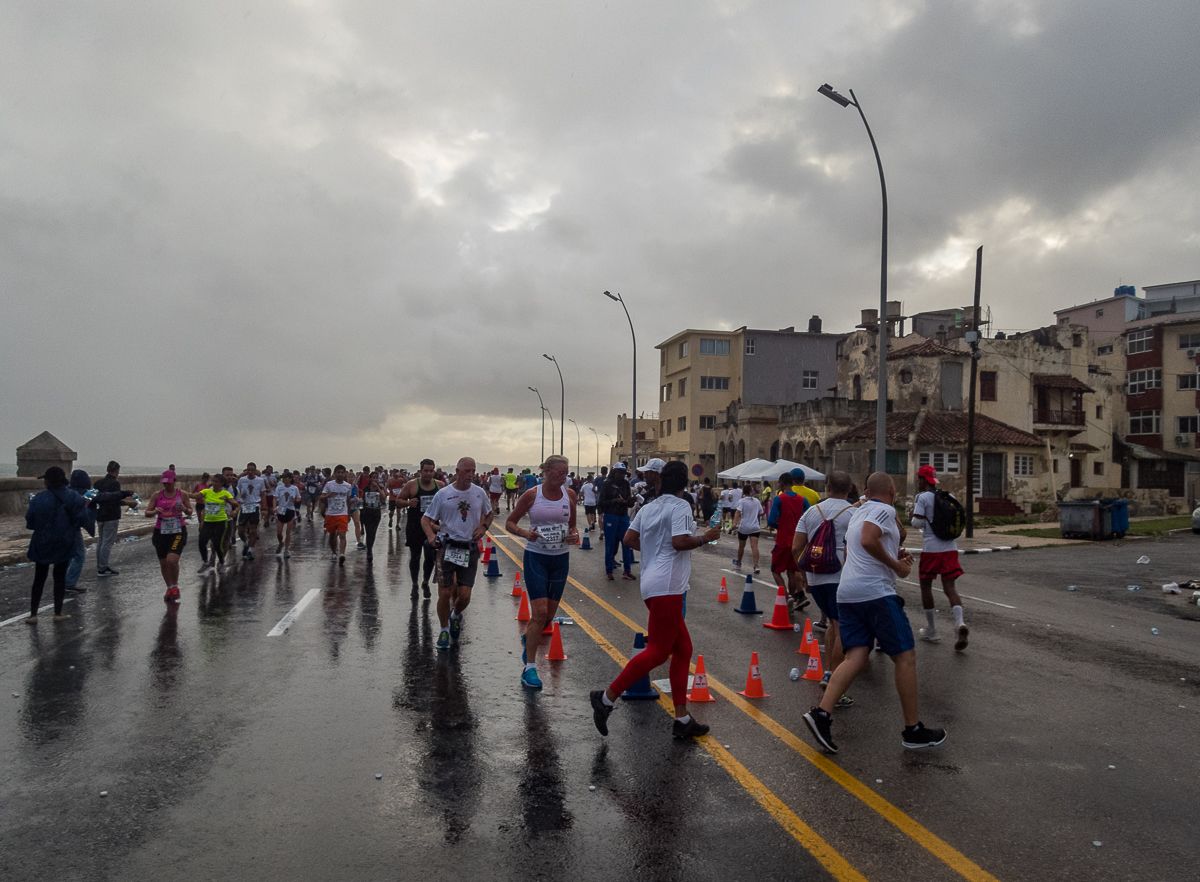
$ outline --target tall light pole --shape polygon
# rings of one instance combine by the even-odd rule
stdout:
[[[543,353],[543,357],[553,362],[559,375],[560,383],[560,426],[562,430],[560,434],[560,455],[563,455],[563,451],[565,431],[565,388],[560,367],[555,357]]]
[[[579,427],[573,418],[568,421],[572,422],[576,429],[577,435],[577,448],[576,471],[578,475],[580,468],[580,438]]]
[[[592,431],[595,436],[596,448],[596,473],[598,476],[600,467],[599,456],[599,449],[598,434],[594,428],[590,427],[589,426],[589,430]]]
[[[604,433],[607,439],[609,440],[610,444],[610,451],[613,445],[613,440],[611,435],[607,433]]]
[[[633,344],[633,391],[632,410],[633,422],[631,438],[631,470],[636,473],[638,465],[636,453],[637,441],[637,423],[636,390],[637,385],[636,372],[636,336],[626,304],[620,294],[614,295],[605,290],[604,295],[621,304],[625,312],[630,327]]]
[[[553,456],[554,436],[554,425],[552,412],[547,408],[543,407],[544,416],[545,415],[549,416],[551,427],[551,451]],[[543,463],[545,460],[543,456]]]
[[[879,365],[876,438],[876,471],[886,471],[886,436],[887,378],[887,268],[888,214],[886,185],[881,161],[874,137],[861,106],[851,89],[849,100],[837,92],[828,84],[823,84],[817,92],[844,107],[853,105],[858,111],[867,131],[876,160],[880,180],[882,199],[882,224],[880,306],[878,324]]]
[[[544,436],[545,430],[545,415],[546,411],[539,392],[535,387],[527,387],[529,390],[534,392],[539,397],[539,405],[542,412],[542,425],[541,452],[542,462],[545,462],[545,455],[544,451],[545,447],[545,440]]]

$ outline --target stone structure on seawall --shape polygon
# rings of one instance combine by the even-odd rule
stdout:
[[[16,449],[17,467],[17,477],[28,478],[40,478],[49,467],[59,466],[69,477],[78,454],[46,430],[37,436]]]

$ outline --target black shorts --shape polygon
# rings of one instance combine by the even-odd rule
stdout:
[[[296,510],[281,511],[276,512],[276,518],[279,523],[285,524],[295,519],[298,513]]]
[[[597,505],[585,505],[585,514],[590,515],[594,515],[597,510]]]
[[[437,556],[438,570],[441,576],[440,584],[444,586],[454,584],[465,587],[473,587],[476,577],[480,555],[477,544],[472,543],[469,555],[469,563],[466,567],[445,562],[444,558],[445,548],[439,548]]]
[[[241,512],[238,516],[238,526],[249,525],[258,525],[260,521],[259,518],[259,512],[257,509],[251,512]]]
[[[162,534],[156,527],[152,535],[152,544],[159,560],[163,560],[170,554],[180,555],[187,542],[187,532],[186,527],[181,526],[181,532],[176,534]]]

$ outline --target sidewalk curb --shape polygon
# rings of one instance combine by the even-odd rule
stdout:
[[[19,563],[28,563],[27,550],[23,548],[19,550],[0,552],[0,566],[13,566]],[[117,540],[134,536],[142,536],[152,534],[154,527],[153,521],[128,529],[118,529]],[[94,545],[96,539],[85,534],[84,538],[85,546]]]

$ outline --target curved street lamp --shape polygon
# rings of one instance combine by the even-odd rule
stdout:
[[[578,476],[580,468],[580,438],[579,427],[574,419],[568,419],[575,426],[577,434],[577,455],[575,468]]]
[[[607,433],[604,433],[606,438],[609,440],[610,446],[610,451],[613,445],[613,440],[611,435]]]
[[[599,460],[599,449],[598,434],[594,428],[589,427],[589,431],[592,431],[595,436],[596,446],[596,473],[598,476],[600,467]]]
[[[531,386],[526,388],[538,395],[539,401],[539,405],[542,412],[542,425],[541,452],[542,462],[545,462],[545,440],[544,436],[545,432],[545,415],[546,411],[539,392],[536,388]]]
[[[636,451],[637,441],[636,374],[636,336],[626,304],[620,294],[614,295],[608,291],[604,291],[604,295],[622,305],[629,323],[633,344],[633,391],[632,412],[633,422],[631,438],[631,468],[635,473],[638,465]]]
[[[555,357],[543,353],[543,357],[553,362],[559,375],[560,383],[560,426],[562,430],[560,433],[560,455],[563,455],[563,437],[565,434],[565,388],[560,367]],[[552,443],[551,447],[553,448],[553,428],[552,431]]]
[[[876,471],[885,471],[886,457],[887,360],[887,269],[888,213],[886,185],[881,161],[874,137],[860,104],[853,91],[849,89],[850,99],[836,92],[829,84],[824,84],[816,91],[843,107],[853,105],[858,111],[867,131],[877,164],[882,196],[882,224],[880,306],[878,321],[878,353],[879,357],[876,441]]]

